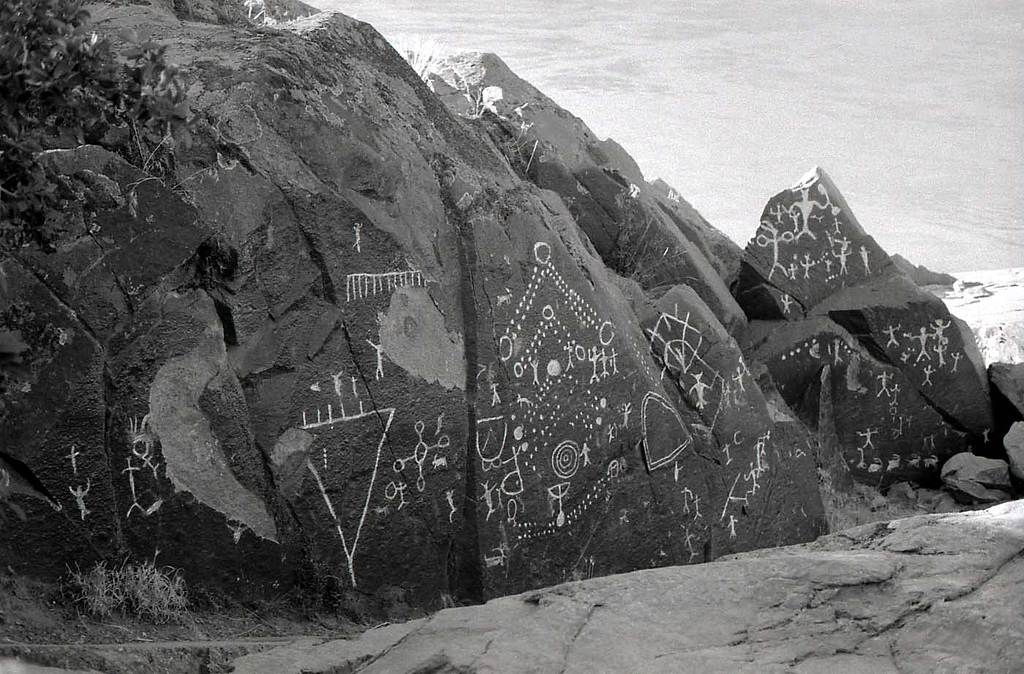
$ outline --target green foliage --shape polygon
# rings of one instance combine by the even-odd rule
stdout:
[[[62,211],[75,197],[71,187],[46,171],[36,156],[43,150],[89,143],[101,143],[112,127],[128,128],[136,137],[139,161],[145,163],[142,140],[160,147],[177,138],[187,145],[190,141],[188,126],[190,117],[185,92],[176,68],[165,60],[166,47],[155,43],[146,35],[122,34],[132,45],[125,54],[127,65],[118,64],[108,41],[87,30],[89,15],[83,8],[84,0],[4,0],[0,5],[0,251],[10,251],[28,244],[49,250],[64,231]]]

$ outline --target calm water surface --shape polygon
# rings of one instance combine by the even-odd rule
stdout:
[[[478,0],[313,0],[313,4],[370,22],[387,37],[435,36],[453,47],[494,51],[522,76],[586,121],[598,135],[614,137],[635,157],[649,180],[660,176],[672,184],[715,225],[743,245],[754,234],[764,201],[818,163],[829,171],[864,227],[888,250],[943,271],[1024,267],[1024,28],[1024,0],[801,2],[676,1]]]

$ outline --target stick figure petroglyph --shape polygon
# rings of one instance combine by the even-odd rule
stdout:
[[[860,246],[860,254],[864,267],[866,275],[871,273],[869,263],[869,254],[867,248],[864,246]]]
[[[917,341],[920,345],[920,350],[915,360],[915,364],[924,358],[930,361],[931,357],[927,350],[928,331],[923,327],[921,327],[917,334],[907,333],[903,333],[903,336],[908,338],[912,341]]]
[[[356,222],[353,226],[355,240],[353,246],[357,252],[361,253],[361,235],[362,223]]]
[[[878,430],[877,428],[869,428],[864,431],[857,431],[857,435],[862,438],[864,438],[864,444],[859,447],[865,449],[870,448],[874,449],[875,448],[872,437],[877,434]]]
[[[83,522],[85,518],[91,511],[86,508],[85,501],[85,496],[89,493],[91,486],[91,479],[87,479],[87,484],[84,488],[80,485],[73,489],[69,486],[69,491],[74,497],[78,508],[80,512],[80,517]]]
[[[875,397],[877,398],[884,394],[891,398],[895,393],[888,385],[893,373],[883,370],[881,374],[877,375],[876,379],[880,380],[881,386]]]
[[[765,231],[765,233],[758,234],[755,239],[756,244],[762,248],[772,247],[773,261],[768,278],[770,281],[777,267],[781,270],[784,275],[788,275],[788,270],[779,261],[779,247],[780,243],[787,243],[795,241],[795,234],[791,231],[780,232],[774,224],[767,220],[762,220],[760,224]],[[781,209],[778,215],[781,215]]]
[[[378,380],[384,377],[383,360],[383,348],[381,343],[375,343],[368,339],[364,340],[375,350],[376,356],[376,362],[375,379]]]
[[[922,385],[933,385],[933,382],[931,380],[931,376],[935,371],[930,364],[925,367],[923,371],[925,375],[925,379]]]
[[[73,470],[73,474],[77,476],[77,457],[82,454],[76,450],[76,446],[72,445],[68,456],[70,458]]]
[[[888,337],[886,348],[893,346],[899,347],[899,342],[896,337],[896,331],[900,329],[901,325],[898,324],[894,326],[890,325],[883,331]]]
[[[492,395],[492,399],[491,403],[493,407],[501,403],[501,400],[499,396],[498,391],[499,384],[496,383],[491,384]]]
[[[789,313],[791,305],[793,304],[793,299],[787,294],[783,293],[780,298],[783,305],[783,311],[786,315]]]
[[[962,354],[958,352],[954,352],[952,355],[953,361],[953,366],[951,371],[955,373],[957,372],[958,365],[962,357]]]
[[[631,402],[625,402],[620,408],[623,417],[622,428],[628,428],[630,414],[632,413],[633,406]]]

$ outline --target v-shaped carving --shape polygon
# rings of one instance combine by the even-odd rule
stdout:
[[[357,585],[356,576],[354,568],[354,559],[362,529],[367,515],[374,487],[383,446],[385,442],[396,412],[395,408],[378,409],[338,419],[332,419],[332,423],[345,422],[375,416],[379,419],[386,415],[380,440],[377,447],[372,474],[367,489],[363,509],[350,548],[340,520],[320,476],[312,462],[307,456],[306,467],[313,476],[320,491],[330,514],[335,523],[346,557],[350,579],[353,587]]]

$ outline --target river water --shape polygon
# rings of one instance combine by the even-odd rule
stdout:
[[[388,38],[435,37],[452,47],[496,52],[518,73],[586,122],[601,137],[612,136],[635,157],[648,179],[663,177],[720,229],[743,245],[754,234],[764,203],[772,194],[796,182],[814,164],[827,169],[864,227],[888,250],[943,272],[1024,266],[1024,44],[1024,4],[1021,0],[777,1],[767,2],[642,0],[634,3],[605,0],[407,0],[313,0],[313,4],[369,21]]]

